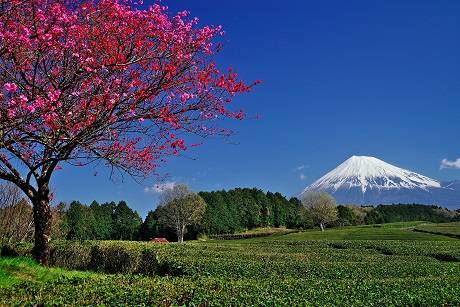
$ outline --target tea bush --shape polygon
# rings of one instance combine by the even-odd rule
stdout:
[[[426,306],[459,306],[460,300],[460,240],[448,240],[288,240],[284,236],[280,237],[227,241],[194,242],[185,244],[158,244],[134,242],[100,241],[76,242],[53,242],[53,265],[67,268],[116,274],[89,273],[83,276],[65,274],[45,283],[37,281],[29,281],[0,289],[0,304],[63,305],[194,305],[238,306],[243,305],[270,305],[385,306],[389,305]],[[13,269],[5,269],[6,274],[16,274]],[[22,276],[18,271],[18,279]]]

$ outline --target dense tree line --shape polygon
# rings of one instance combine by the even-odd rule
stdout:
[[[67,239],[85,239],[106,240],[110,239],[115,240],[136,240],[139,236],[139,228],[142,223],[142,219],[138,213],[130,208],[125,201],[120,201],[117,205],[115,202],[111,202],[100,204],[94,201],[88,206],[84,205],[77,201],[72,201],[68,207],[65,218],[66,225],[63,227],[68,227]]]
[[[378,224],[395,222],[416,221],[425,221],[438,223],[443,222],[448,222],[460,220],[460,210],[453,211],[437,206],[417,204],[395,204],[391,205],[380,205],[376,207],[371,206],[337,205],[338,213],[338,218],[335,224],[337,226],[343,226],[369,224]]]
[[[365,220],[366,224],[385,223],[407,221],[427,221],[439,223],[442,222],[448,222],[458,220],[460,216],[457,212],[448,210],[438,206],[431,206],[416,204],[395,204],[391,205],[380,205],[366,215]]]
[[[415,204],[380,205],[376,207],[368,206],[341,205],[335,206],[335,202],[324,195],[332,207],[327,210],[327,221],[323,216],[317,217],[318,212],[325,211],[321,207],[314,209],[311,203],[316,197],[300,200],[295,197],[288,199],[279,193],[265,192],[255,188],[238,188],[227,191],[200,192],[197,196],[204,201],[203,208],[199,221],[195,223],[184,221],[186,229],[184,239],[194,239],[200,234],[230,234],[258,227],[284,227],[294,229],[303,229],[312,228],[321,224],[325,227],[334,227],[407,221],[447,222],[460,220],[460,210],[452,211],[440,207]],[[144,220],[125,201],[100,203],[94,201],[87,205],[73,200],[70,204],[61,203],[52,208],[52,239],[87,240],[149,240],[156,237],[164,237],[174,242],[178,237],[177,228],[162,217],[167,201],[148,213]],[[22,197],[17,188],[10,186],[3,186],[0,190],[0,240],[4,243],[16,241],[31,241],[33,237],[32,216],[32,206]]]
[[[281,227],[294,228],[301,227],[302,223],[299,211],[301,204],[297,198],[288,199],[279,193],[264,192],[255,188],[251,189],[247,188],[239,188],[227,191],[201,192],[199,194],[206,202],[207,208],[201,230],[205,233],[212,234],[232,233],[237,231],[259,227]]]
[[[318,219],[308,206],[295,197],[288,199],[279,193],[265,192],[255,188],[239,188],[227,191],[201,192],[197,194],[207,203],[200,224],[188,225],[185,236],[186,240],[196,238],[198,234],[228,234],[258,227],[284,227],[294,229],[306,229],[318,226]],[[75,201],[68,206],[64,227],[68,227],[67,239],[86,239],[149,240],[156,237],[164,237],[171,241],[177,240],[176,230],[161,219],[160,207],[148,212],[144,220],[123,201],[117,204],[113,202],[100,204],[93,202],[88,207]],[[376,207],[369,206],[337,205],[336,211],[330,219],[327,227],[351,226],[406,221],[415,221],[446,222],[460,220],[460,213],[439,207],[416,204],[398,204],[396,205],[380,205]]]
[[[199,233],[208,234],[226,234],[259,227],[312,228],[312,223],[302,213],[302,205],[299,199],[295,198],[288,199],[279,193],[264,192],[255,188],[238,188],[228,191],[223,191],[201,192],[197,194],[206,202],[206,208],[202,219],[199,225],[191,225],[187,227],[186,239],[195,238]],[[140,229],[140,239],[147,239],[155,237],[165,237],[172,241],[176,237],[173,230],[167,227],[161,222],[159,217],[160,211],[157,209],[149,212]]]

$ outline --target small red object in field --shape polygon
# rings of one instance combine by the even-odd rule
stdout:
[[[159,243],[169,243],[169,241],[165,238],[154,238],[150,240],[152,241],[150,242]]]

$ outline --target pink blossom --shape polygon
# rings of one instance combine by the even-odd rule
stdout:
[[[213,55],[219,48],[214,42],[215,38],[223,33],[221,26],[198,26],[198,18],[192,18],[187,10],[173,15],[169,14],[166,7],[156,4],[146,9],[134,7],[140,0],[75,1],[74,6],[65,1],[33,0],[12,6],[8,14],[0,14],[0,36],[2,47],[0,59],[8,73],[2,75],[3,88],[0,92],[0,113],[7,114],[7,118],[0,119],[0,125],[17,124],[16,131],[32,131],[43,144],[61,144],[55,149],[66,148],[66,142],[78,135],[82,141],[71,155],[76,164],[81,154],[84,159],[103,159],[109,166],[144,174],[150,172],[167,157],[188,149],[182,137],[191,134],[205,136],[222,133],[215,118],[244,119],[244,113],[232,111],[230,103],[237,94],[248,92],[256,83],[244,84],[233,70],[219,71],[213,61]],[[41,152],[34,141],[21,144],[20,152],[27,153],[33,159],[39,160]],[[190,145],[195,148],[200,142]]]
[[[58,88],[57,90],[53,90],[48,92],[48,97],[51,102],[56,102],[58,100],[61,93],[61,92]]]
[[[186,102],[188,100],[193,96],[188,93],[183,93],[180,97],[180,98],[182,102]]]
[[[43,37],[44,40],[47,41],[51,40],[52,39],[52,35],[48,33],[49,34],[45,34]]]
[[[28,107],[27,105],[27,109],[30,113],[34,113],[36,110],[34,106],[33,105],[29,105]]]
[[[7,112],[8,118],[10,118],[10,119],[15,117],[16,113],[17,112],[13,109],[9,109]]]
[[[5,83],[4,85],[4,89],[9,92],[11,93],[16,91],[17,89],[17,85],[15,83],[11,82],[12,83]]]
[[[25,105],[27,103],[28,99],[25,95],[21,94],[18,98],[19,104],[21,105]]]

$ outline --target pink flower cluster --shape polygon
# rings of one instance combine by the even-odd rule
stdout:
[[[0,61],[3,65],[0,72],[0,114],[6,114],[0,121],[0,127],[14,125],[14,135],[27,135],[34,140],[41,140],[52,148],[58,146],[75,146],[75,155],[70,157],[103,158],[110,165],[147,172],[154,168],[164,155],[174,154],[187,149],[184,139],[170,138],[171,132],[190,134],[209,135],[223,130],[212,127],[215,117],[243,119],[245,112],[228,110],[235,95],[248,92],[258,81],[249,85],[239,80],[232,69],[225,73],[220,72],[212,62],[211,55],[215,53],[214,40],[223,33],[221,26],[198,26],[198,18],[190,18],[187,10],[170,16],[163,5],[155,4],[144,10],[134,8],[138,2],[113,0],[68,2],[57,0],[10,0],[0,16]],[[40,157],[39,148],[33,143],[20,143],[32,157]]]

